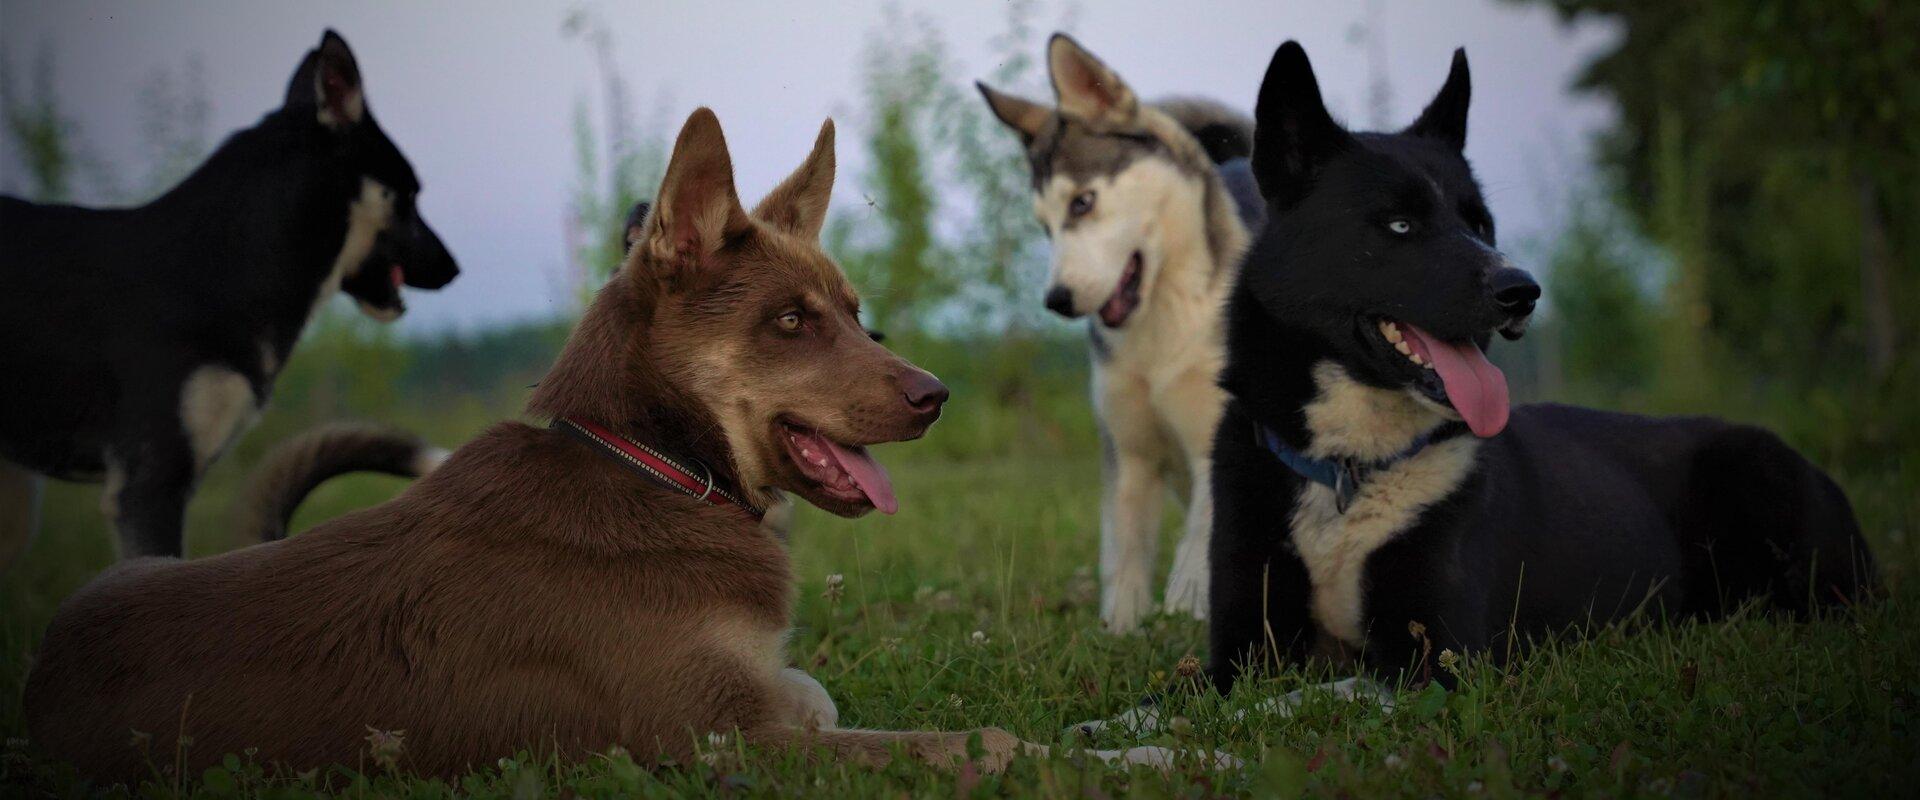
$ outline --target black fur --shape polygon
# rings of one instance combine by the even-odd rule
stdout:
[[[0,404],[0,457],[60,480],[100,480],[110,459],[126,469],[117,522],[124,555],[180,555],[183,506],[201,473],[179,414],[184,379],[209,364],[236,371],[250,383],[256,406],[267,398],[277,366],[285,363],[342,248],[351,206],[368,178],[391,190],[394,213],[363,263],[348,267],[340,287],[367,308],[395,315],[403,310],[394,276],[415,287],[438,288],[458,274],[456,264],[414,208],[420,182],[395,145],[365,109],[357,66],[344,40],[330,30],[296,70],[283,105],[229,139],[184,182],[145,206],[122,209],[91,209],[0,198],[0,228],[8,231],[0,253]]]
[[[1383,319],[1405,321],[1450,342],[1488,343],[1492,331],[1518,337],[1538,291],[1496,251],[1493,224],[1463,152],[1470,90],[1464,53],[1457,53],[1446,85],[1414,126],[1399,133],[1349,133],[1327,114],[1303,49],[1291,41],[1277,51],[1260,92],[1253,166],[1268,206],[1268,223],[1248,254],[1228,310],[1228,356],[1221,383],[1232,395],[1214,444],[1210,679],[1224,693],[1242,668],[1300,661],[1326,642],[1312,605],[1312,582],[1289,527],[1306,482],[1255,441],[1255,425],[1267,426],[1297,451],[1315,444],[1302,409],[1316,396],[1315,365],[1331,361],[1363,384],[1449,402],[1437,380],[1388,346],[1376,324]],[[1622,619],[1644,608],[1662,616],[1715,617],[1754,597],[1793,613],[1860,598],[1873,584],[1873,566],[1845,495],[1830,478],[1765,430],[1702,417],[1660,419],[1555,405],[1515,408],[1504,431],[1483,440],[1465,482],[1424,510],[1366,560],[1361,583],[1363,641],[1356,643],[1367,667],[1386,676],[1448,680],[1435,664],[1441,650],[1510,652],[1511,639]],[[1425,642],[1408,633],[1415,621],[1424,628]],[[1405,234],[1387,227],[1394,220],[1408,222]]]

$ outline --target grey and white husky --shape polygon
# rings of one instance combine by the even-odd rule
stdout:
[[[1248,238],[1230,176],[1248,174],[1242,165],[1250,150],[1252,122],[1214,103],[1186,99],[1145,105],[1113,71],[1065,34],[1053,35],[1047,56],[1058,105],[1050,107],[978,85],[995,115],[1018,135],[1030,156],[1036,215],[1052,242],[1051,274],[1044,298],[1048,308],[1071,319],[1089,315],[1093,399],[1105,453],[1100,565],[1102,621],[1111,632],[1132,631],[1153,607],[1152,584],[1163,501],[1169,488],[1186,499],[1187,511],[1166,592],[1166,610],[1207,616],[1208,549],[1211,527],[1210,448],[1225,396],[1215,382],[1223,361],[1222,309]]]

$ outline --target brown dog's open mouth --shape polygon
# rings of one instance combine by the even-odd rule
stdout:
[[[1143,255],[1138,251],[1134,251],[1116,289],[1099,309],[1098,314],[1103,324],[1110,328],[1119,328],[1136,309],[1140,300],[1140,288],[1143,270]]]
[[[865,447],[841,444],[828,438],[816,429],[789,421],[781,421],[781,431],[784,435],[789,457],[806,479],[814,483],[820,493],[840,502],[871,506],[886,514],[896,513],[898,505],[889,476],[882,466],[870,455]]]

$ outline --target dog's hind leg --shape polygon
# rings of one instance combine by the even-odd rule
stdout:
[[[29,547],[39,527],[40,497],[44,482],[37,474],[0,459],[0,572],[5,572]]]
[[[1847,604],[1860,600],[1876,584],[1875,568],[1848,499],[1832,479],[1767,430],[1737,425],[1707,437],[1695,451],[1680,520],[1689,546],[1689,607],[1713,617],[1752,597],[1769,597],[1777,608],[1798,614],[1823,606]]]

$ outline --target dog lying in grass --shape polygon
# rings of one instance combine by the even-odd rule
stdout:
[[[710,733],[738,731],[750,745],[819,749],[856,764],[884,764],[895,752],[944,766],[978,757],[981,769],[999,769],[1018,753],[1045,753],[1003,731],[905,732],[838,729],[835,704],[813,678],[785,664],[794,593],[787,547],[761,518],[789,492],[843,517],[897,509],[893,488],[867,446],[920,437],[937,418],[949,393],[937,379],[873,342],[858,322],[858,296],[818,244],[835,170],[831,120],[803,164],[749,213],[737,201],[728,151],[715,115],[702,108],[682,128],[656,202],[623,269],[602,289],[528,406],[552,428],[499,423],[390,502],[338,518],[298,536],[200,560],[132,560],[97,578],[58,610],[27,683],[25,707],[33,742],[99,779],[135,780],[176,759],[192,771],[239,750],[296,769],[361,762],[369,730],[406,732],[402,770],[452,776],[527,748],[574,758],[619,745],[643,761],[686,763]],[[1143,747],[1114,757],[1164,763],[1167,752]],[[146,751],[128,745],[131,730],[148,735]]]

